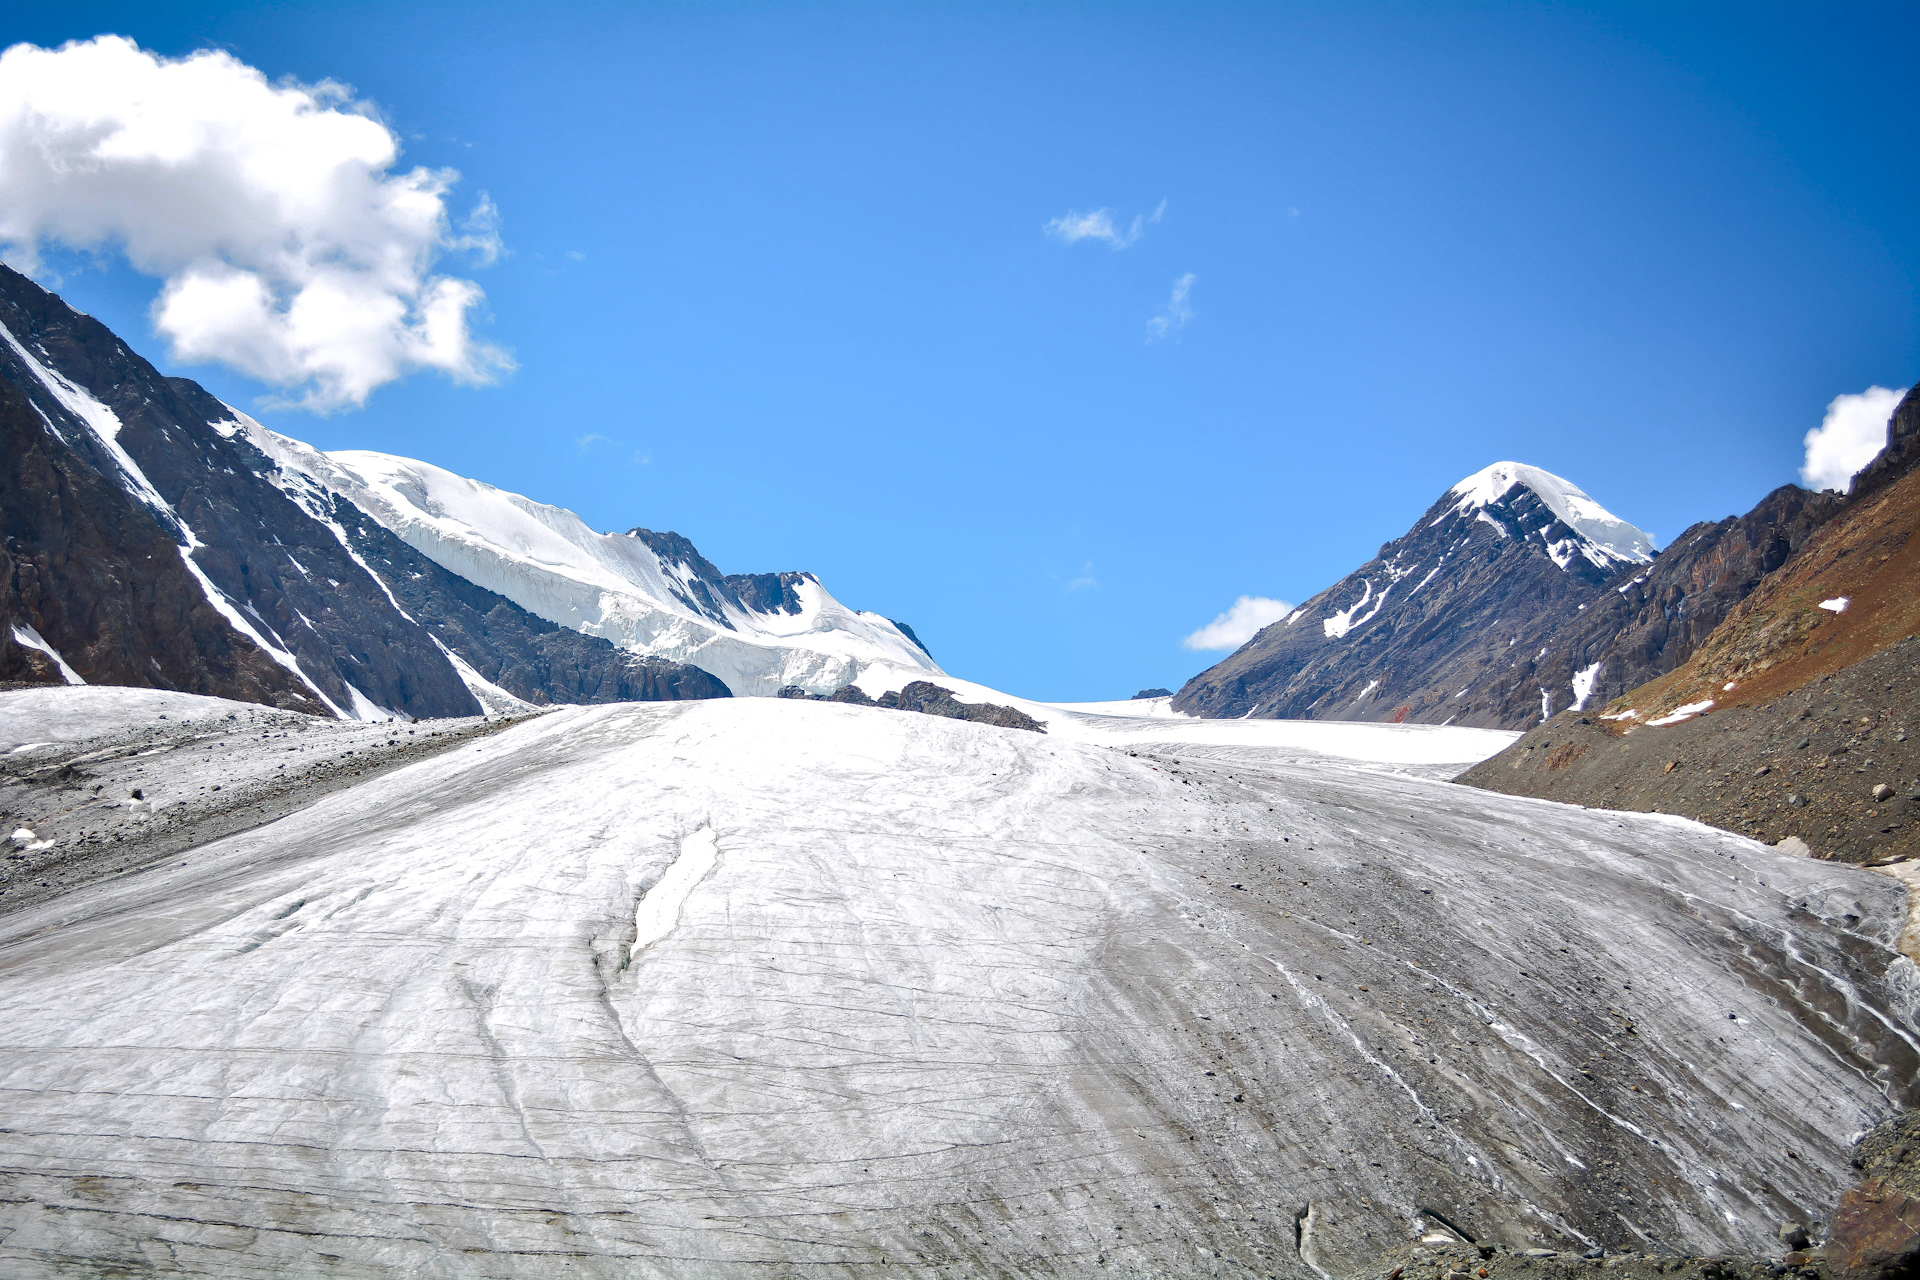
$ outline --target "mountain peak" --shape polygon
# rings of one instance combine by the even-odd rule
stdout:
[[[1467,515],[1497,503],[1517,485],[1529,489],[1567,526],[1591,543],[1602,555],[1626,563],[1647,563],[1653,559],[1656,548],[1652,535],[1615,516],[1572,482],[1535,466],[1501,460],[1463,479],[1448,492],[1459,499],[1447,514]]]

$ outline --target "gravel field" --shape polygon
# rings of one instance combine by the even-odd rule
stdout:
[[[78,887],[148,867],[214,840],[269,823],[364,780],[510,726],[516,719],[501,717],[370,723],[336,721],[227,700],[156,691],[76,687],[0,692],[0,823],[11,836],[0,864],[0,916],[53,898]]]

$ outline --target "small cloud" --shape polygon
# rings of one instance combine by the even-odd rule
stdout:
[[[1082,575],[1066,581],[1062,587],[1063,591],[1070,593],[1088,590],[1098,590],[1100,585],[1097,579],[1093,575],[1093,565],[1087,561],[1083,566]]]
[[[1265,627],[1281,620],[1294,610],[1294,606],[1284,600],[1252,596],[1240,596],[1228,611],[1219,615],[1208,625],[1182,639],[1182,647],[1197,651],[1237,649]]]
[[[1160,340],[1180,330],[1196,316],[1189,302],[1191,288],[1196,279],[1195,273],[1188,272],[1174,282],[1169,300],[1164,312],[1151,318],[1147,323],[1147,341],[1152,342]]]
[[[1288,217],[1293,218],[1298,218],[1301,214],[1297,207],[1289,205],[1285,210]]]
[[[1845,492],[1855,474],[1867,465],[1888,443],[1888,422],[1905,391],[1875,386],[1860,394],[1842,394],[1830,402],[1821,426],[1807,433],[1804,439],[1805,461],[1799,473],[1805,486],[1815,490],[1830,489]]]
[[[597,433],[590,433],[576,438],[575,442],[577,455],[584,455],[598,446],[610,446],[617,443],[610,438]]]
[[[635,449],[632,454],[628,466],[646,466],[651,465],[651,456],[646,451]]]
[[[566,255],[569,260],[577,262],[586,260],[587,255],[580,251],[576,250],[568,250]]]
[[[1168,206],[1164,197],[1150,215],[1136,215],[1124,231],[1118,227],[1113,210],[1104,207],[1087,213],[1069,212],[1044,223],[1044,233],[1067,244],[1089,239],[1103,242],[1116,251],[1129,247],[1140,239],[1147,225],[1160,223]]]
[[[461,225],[461,234],[447,238],[448,248],[473,252],[482,266],[493,265],[502,254],[504,246],[500,234],[500,211],[487,193],[481,191],[477,205]]]

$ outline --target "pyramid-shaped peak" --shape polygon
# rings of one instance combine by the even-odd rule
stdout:
[[[1459,498],[1452,511],[1464,515],[1498,502],[1518,485],[1531,490],[1564,523],[1602,551],[1620,561],[1651,562],[1656,550],[1652,535],[1613,515],[1573,482],[1540,468],[1512,461],[1500,461],[1470,475],[1452,487],[1449,494]]]

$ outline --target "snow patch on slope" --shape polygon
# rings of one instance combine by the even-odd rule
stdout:
[[[23,624],[14,624],[12,628],[12,636],[16,643],[40,652],[54,663],[66,684],[70,686],[79,686],[87,683],[65,660],[33,627]]]
[[[1603,666],[1603,662],[1596,662],[1575,673],[1571,680],[1575,699],[1571,709],[1583,710],[1592,693]]]
[[[1323,627],[1326,637],[1335,639],[1342,638],[1355,628],[1369,621],[1379,613],[1392,589],[1391,585],[1385,588],[1375,597],[1370,580],[1363,580],[1363,597],[1347,609],[1335,613],[1323,620]],[[1369,602],[1373,601],[1373,608],[1364,614],[1357,615]]]

